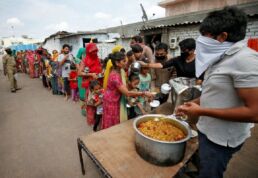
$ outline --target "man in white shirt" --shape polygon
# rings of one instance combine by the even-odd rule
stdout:
[[[62,71],[62,76],[64,83],[64,88],[66,100],[70,99],[69,98],[70,91],[69,82],[69,76],[71,69],[70,71],[70,66],[72,62],[73,58],[73,57],[70,53],[70,46],[68,44],[64,44],[62,49],[63,53],[59,55],[58,60],[60,67],[61,65]]]
[[[186,103],[178,108],[177,114],[185,114],[190,118],[199,118],[197,125],[199,132],[199,147],[200,165],[199,178],[222,178],[228,163],[234,153],[240,150],[245,141],[250,136],[253,123],[258,123],[258,54],[254,51],[247,47],[247,42],[243,40],[245,36],[247,24],[247,18],[245,13],[236,8],[231,7],[227,7],[222,10],[211,12],[204,20],[200,27],[201,36],[196,41],[196,73],[197,77],[205,71],[202,94],[200,98],[192,102]]]

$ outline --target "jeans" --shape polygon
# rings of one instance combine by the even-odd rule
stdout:
[[[200,132],[199,133],[199,149],[200,165],[200,169],[198,178],[223,178],[223,174],[226,169],[228,163],[232,157],[233,154],[240,150],[243,144],[240,145],[236,147],[235,148],[222,146],[214,143],[208,139],[205,135]]]
[[[64,86],[64,90],[66,94],[70,95],[71,91],[70,90],[69,80],[68,77],[63,77]]]
[[[53,94],[58,94],[58,77],[55,75],[54,74],[51,78],[51,80],[52,90]]]

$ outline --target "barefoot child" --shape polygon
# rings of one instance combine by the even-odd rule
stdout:
[[[95,122],[93,128],[94,131],[97,131],[98,126],[101,120],[103,111],[102,102],[104,91],[101,87],[100,82],[96,80],[92,80],[90,83],[90,92],[88,96],[87,104],[95,108]]]
[[[77,79],[78,75],[75,64],[73,62],[70,67],[71,71],[69,75],[69,82],[71,93],[71,97],[74,102],[77,102],[78,100],[78,86]]]

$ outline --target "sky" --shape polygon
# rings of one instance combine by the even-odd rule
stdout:
[[[126,24],[141,21],[142,13],[140,6],[141,2],[145,9],[149,19],[153,19],[163,17],[165,16],[165,10],[157,5],[161,0],[94,0],[0,0],[0,37],[4,37],[13,36],[18,37],[22,35],[27,35],[32,38],[43,39],[56,32],[63,30],[71,32],[84,31],[90,31],[109,27],[118,26],[122,24]]]

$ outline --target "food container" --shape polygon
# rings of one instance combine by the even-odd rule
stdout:
[[[162,83],[161,89],[161,93],[164,94],[169,94],[169,93],[171,90],[171,86],[169,84],[165,83],[163,85]]]
[[[171,92],[172,109],[174,111],[176,107],[183,104],[184,103],[192,100],[199,97],[201,94],[201,86],[195,85],[196,81],[196,79],[195,78],[177,77],[179,78],[171,79],[169,82],[171,86],[172,87]]]
[[[131,72],[134,73],[139,73],[141,69],[141,64],[138,62],[133,62],[130,67]]]
[[[154,101],[150,102],[150,106],[153,108],[155,108],[159,106],[160,105],[160,101],[158,100],[152,100]]]
[[[136,132],[135,145],[136,150],[139,155],[145,160],[153,164],[155,164],[161,166],[169,166],[174,165],[180,162],[183,158],[185,153],[186,143],[191,137],[191,131],[189,126],[186,122],[180,121],[175,118],[171,116],[160,115],[156,114],[150,114],[148,115],[140,116],[134,120],[133,126]],[[142,122],[146,122],[145,121],[157,119],[164,119],[170,122],[177,127],[183,131],[186,136],[184,139],[177,141],[160,141],[149,137],[145,135],[138,129],[138,125]]]

